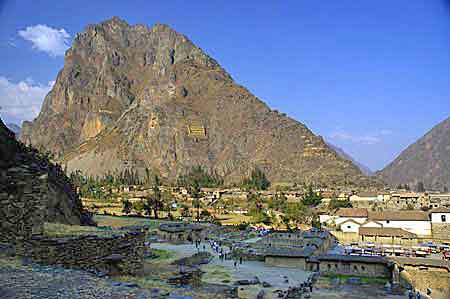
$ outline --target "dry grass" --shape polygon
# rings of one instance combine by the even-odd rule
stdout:
[[[250,216],[243,215],[237,214],[228,214],[224,215],[216,215],[216,218],[220,221],[222,225],[236,225],[241,223],[246,222],[248,223],[252,221],[252,217]]]
[[[107,226],[112,228],[116,228],[130,226],[147,225],[151,228],[157,228],[158,226],[164,220],[158,220],[147,218],[136,217],[118,216],[97,215],[93,217],[95,222],[96,221],[99,226]]]
[[[86,235],[109,236],[111,236],[114,232],[110,230],[106,230],[91,226],[87,226],[67,225],[56,223],[44,223],[44,235],[48,237],[66,237]]]

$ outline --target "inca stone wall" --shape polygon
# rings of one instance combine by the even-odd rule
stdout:
[[[24,173],[22,169],[12,168],[1,175],[10,183],[5,184],[0,192],[0,242],[16,244],[30,238],[34,235],[42,234],[43,230],[43,220],[46,212],[47,193],[48,187],[46,174],[36,178],[30,173]],[[17,182],[10,178],[16,177],[19,173],[23,180]]]
[[[413,286],[417,290],[426,293],[428,288],[432,290],[431,297],[434,299],[450,299],[450,277],[448,269],[425,267],[405,266],[403,271],[400,272],[400,275],[402,282]]]
[[[42,233],[44,222],[57,222],[65,224],[93,224],[90,215],[83,210],[82,204],[70,181],[59,166],[54,164],[46,157],[33,148],[24,145],[16,141],[14,134],[7,128],[0,119],[0,242],[11,243],[20,243],[25,240]]]
[[[437,241],[444,240],[448,241],[449,239],[450,241],[450,224],[446,223],[432,223],[432,231],[433,239]]]
[[[143,262],[145,251],[145,239],[146,233],[143,231],[135,231],[107,236],[102,236],[90,235],[62,238],[50,238],[42,236],[36,236],[32,238],[25,243],[23,254],[38,263],[54,265],[60,265],[65,267],[98,271],[112,275],[119,274],[139,274],[143,269]]]

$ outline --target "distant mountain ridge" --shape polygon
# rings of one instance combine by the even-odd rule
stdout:
[[[419,182],[423,182],[426,188],[441,189],[450,187],[450,118],[447,118],[433,128],[417,141],[409,146],[393,161],[382,170],[376,173],[380,178],[390,185],[395,187],[400,184],[409,184],[410,188],[416,186]]]
[[[16,138],[19,138],[21,130],[21,127],[19,125],[12,123],[7,123],[6,125],[8,128],[9,129],[16,135]]]
[[[341,148],[329,142],[327,142],[328,146],[329,146],[334,150],[335,150],[337,154],[341,157],[354,163],[362,172],[364,174],[368,176],[370,176],[374,175],[374,172],[368,167],[361,163],[357,161],[347,153]]]
[[[148,169],[168,180],[174,180],[193,166],[201,165],[222,175],[227,183],[240,181],[256,166],[262,169],[272,182],[316,183],[326,185],[372,185],[380,183],[364,175],[351,161],[342,158],[324,142],[323,138],[314,134],[304,124],[271,109],[242,86],[238,85],[220,65],[196,46],[185,36],[165,25],[158,24],[150,28],[144,25],[131,25],[116,17],[101,23],[88,26],[85,31],[77,35],[71,47],[66,53],[64,67],[58,75],[55,85],[46,97],[39,116],[32,122],[24,122],[20,140],[45,150],[51,150],[59,160],[69,171],[79,169],[90,175],[98,175],[131,168],[142,174]]]

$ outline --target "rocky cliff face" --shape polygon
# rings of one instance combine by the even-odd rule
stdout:
[[[426,188],[430,188],[443,189],[443,187],[450,187],[450,158],[449,154],[450,148],[450,117],[436,126],[416,142],[404,150],[397,158],[381,171],[376,174],[386,182],[394,187],[400,184],[409,184],[410,187],[414,188],[418,182],[423,182]]]
[[[83,212],[81,201],[67,178],[58,166],[51,163],[32,148],[26,147],[15,140],[14,133],[9,130],[0,118],[0,234],[10,229],[15,228],[19,230],[26,225],[15,226],[21,223],[30,223],[30,229],[34,229],[34,225],[44,221],[51,222],[58,222],[68,224],[92,224],[90,217]]]
[[[183,35],[164,25],[156,25],[151,28],[141,25],[131,26],[115,17],[100,24],[88,26],[85,32],[77,35],[72,46],[66,53],[64,69],[58,74],[55,86],[45,99],[41,112],[34,121],[23,125],[21,139],[40,148],[51,150],[70,170],[79,169],[89,174],[96,175],[132,167],[143,173],[146,167],[170,180],[194,165],[202,165],[223,175],[228,182],[241,180],[256,165],[264,169],[271,181],[312,182],[330,184],[342,184],[349,182],[366,185],[374,182],[362,174],[358,168],[349,161],[341,158],[320,137],[316,136],[302,124],[284,115],[272,110],[243,87],[235,83],[220,65]]]

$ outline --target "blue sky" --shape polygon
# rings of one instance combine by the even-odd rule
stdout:
[[[450,115],[450,8],[447,0],[402,0],[356,1],[352,0],[232,1],[213,0],[195,1],[48,1],[0,0],[0,114],[6,121],[19,123],[25,119],[32,119],[38,112],[41,103],[63,65],[63,52],[74,36],[90,23],[96,23],[116,15],[131,24],[142,23],[149,25],[165,23],[186,35],[222,65],[238,83],[242,84],[272,108],[285,112],[374,170],[381,168],[393,159],[407,146]]]

